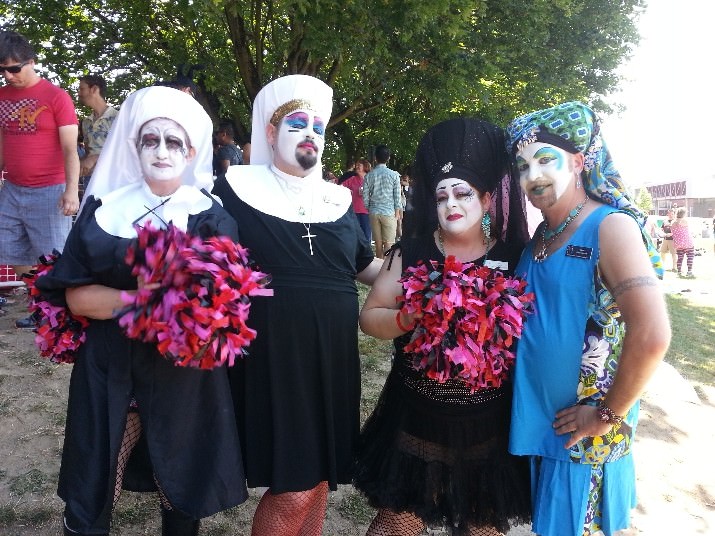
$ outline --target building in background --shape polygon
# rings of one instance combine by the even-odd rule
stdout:
[[[668,209],[675,205],[686,208],[688,217],[707,218],[712,219],[715,215],[715,174],[710,176],[686,178],[655,183],[647,183],[643,186],[647,189],[653,199],[653,206],[651,213],[657,215],[665,215]]]

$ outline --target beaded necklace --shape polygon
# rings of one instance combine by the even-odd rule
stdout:
[[[542,228],[541,237],[542,246],[540,251],[533,256],[534,261],[539,263],[544,261],[548,256],[547,250],[558,238],[562,234],[572,221],[576,219],[589,199],[587,195],[582,202],[569,212],[568,216],[560,223],[554,231],[548,231],[548,225],[547,221]]]

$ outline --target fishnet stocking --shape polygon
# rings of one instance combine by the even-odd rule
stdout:
[[[419,536],[425,529],[425,523],[417,516],[408,512],[402,512],[398,513],[387,509],[380,509],[371,524],[365,536]],[[470,536],[505,536],[493,527],[479,527],[469,526],[467,534]]]
[[[127,464],[133,449],[139,441],[142,433],[142,427],[138,412],[130,411],[127,415],[127,420],[124,434],[118,457],[117,474],[113,502],[115,506],[121,494],[123,479]],[[160,503],[163,508],[167,510],[172,510],[171,504],[165,495],[155,475],[154,480],[157,487]]]
[[[172,511],[173,507],[165,495],[159,482],[155,474],[154,477],[154,481],[157,487],[158,494],[161,506],[168,511]]]
[[[404,512],[396,512],[385,509],[380,509],[371,524],[365,536],[417,536],[424,530],[425,526],[421,519],[412,513]]]
[[[262,497],[254,515],[251,536],[321,536],[327,503],[328,482],[322,482],[310,490],[299,492],[288,492],[273,495],[270,490],[266,491]]]
[[[142,429],[140,418],[138,413],[134,411],[130,411],[127,415],[127,420],[124,434],[120,448],[118,457],[117,474],[113,501],[113,505],[116,505],[121,492],[124,474],[129,458],[133,449],[141,437]]]
[[[499,531],[492,527],[476,527],[470,526],[468,531],[469,536],[504,536],[502,532]]]

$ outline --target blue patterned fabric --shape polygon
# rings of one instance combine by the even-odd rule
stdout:
[[[643,240],[657,276],[662,279],[663,269],[661,258],[648,233],[645,229],[646,216],[634,203],[623,183],[600,131],[600,119],[590,108],[578,101],[562,103],[554,107],[525,114],[513,120],[507,127],[506,146],[511,155],[526,145],[538,141],[558,146],[572,153],[581,152],[584,156],[584,168],[582,175],[583,186],[590,196],[632,216],[638,222],[641,229]]]

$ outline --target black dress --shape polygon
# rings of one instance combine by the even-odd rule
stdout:
[[[213,192],[221,198],[226,209],[237,221],[242,242],[262,271],[271,275],[274,296],[253,298],[248,324],[258,332],[249,349],[249,356],[230,372],[244,454],[244,463],[249,487],[270,487],[273,493],[308,490],[325,480],[334,491],[338,483],[351,483],[352,453],[359,431],[360,373],[357,339],[358,303],[355,276],[372,262],[373,254],[350,207],[337,221],[310,224],[314,255],[310,255],[304,224],[284,220],[261,212],[240,199],[225,180],[216,180]]]
[[[124,481],[125,488],[140,491],[155,490],[154,475],[173,508],[197,519],[240,504],[247,498],[227,371],[225,367],[209,371],[177,367],[159,355],[154,345],[131,340],[124,336],[115,320],[91,320],[86,332],[86,341],[80,348],[71,376],[65,437],[57,494],[67,503],[68,526],[83,533],[108,532],[116,477],[118,455],[132,398],[136,400],[142,426],[142,440],[130,459]],[[70,233],[62,255],[49,274],[38,279],[36,286],[55,304],[64,304],[64,289],[95,283],[126,290],[136,288],[136,280],[123,260],[130,239],[108,235],[96,222],[95,212],[102,202],[90,198]],[[209,210],[189,217],[187,233],[200,236],[226,235],[236,239],[236,227],[232,219],[215,202]]]
[[[414,513],[429,524],[446,522],[456,534],[468,534],[468,525],[493,526],[506,533],[510,522],[526,522],[530,515],[530,475],[526,460],[507,453],[512,385],[506,381],[498,388],[481,389],[472,393],[460,381],[452,380],[440,383],[413,369],[403,350],[411,336],[411,332],[396,339],[393,366],[374,411],[363,427],[356,456],[355,486],[365,494],[373,507]],[[417,264],[417,260],[445,262],[431,237],[423,240],[406,240],[397,245],[392,255],[401,255],[403,269]],[[500,271],[511,276],[522,250],[497,242],[487,255],[491,261],[507,261],[509,268]]]

